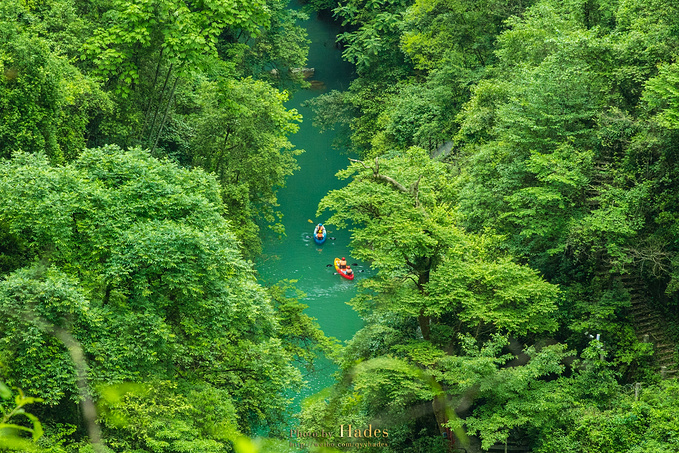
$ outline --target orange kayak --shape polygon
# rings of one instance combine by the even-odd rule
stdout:
[[[354,273],[350,274],[352,275],[347,275],[345,270],[340,269],[339,266],[340,259],[339,258],[335,258],[334,263],[335,268],[339,274],[346,278],[350,280],[354,280]]]

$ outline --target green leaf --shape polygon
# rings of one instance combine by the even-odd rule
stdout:
[[[12,395],[11,391],[9,389],[4,383],[0,381],[0,398],[6,399],[10,399]]]

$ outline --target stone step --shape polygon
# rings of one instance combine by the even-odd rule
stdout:
[[[632,309],[643,309],[651,311],[655,310],[647,304],[642,302],[643,298],[641,297],[637,297],[639,298],[633,298],[630,305]]]
[[[676,363],[676,357],[674,349],[667,350],[656,350],[654,355],[657,361],[662,365],[672,365],[673,368]]]
[[[672,361],[676,360],[675,359],[675,349],[670,347],[666,349],[656,349],[656,353],[657,357],[660,357],[667,358]]]
[[[634,313],[641,314],[645,313],[649,315],[650,316],[659,317],[658,313],[649,307],[647,306],[636,305],[638,306],[633,306],[631,311]]]
[[[670,378],[677,375],[677,368],[674,366],[661,366],[659,370],[662,376],[663,374],[663,368],[664,370],[664,378]]]
[[[653,347],[657,350],[668,350],[675,351],[676,347],[670,342],[665,339],[665,341],[658,341]]]
[[[636,329],[641,332],[645,334],[656,330],[658,325],[658,320],[656,319],[647,318],[636,322]]]
[[[632,312],[632,316],[635,323],[638,323],[644,320],[649,319],[654,319],[652,320],[657,321],[660,319],[655,313],[646,311],[640,311],[638,312]]]
[[[657,344],[664,343],[666,342],[665,338],[661,335],[654,332],[652,330],[650,331],[643,332],[639,330],[637,330],[638,339],[639,338],[643,339],[642,340],[647,336],[648,343],[651,343],[655,345]]]
[[[658,363],[662,365],[668,365],[672,367],[673,368],[676,363],[675,356],[673,352],[672,353],[664,354],[658,354],[655,358]]]
[[[645,283],[636,274],[624,274],[617,277],[630,295],[631,304],[630,311],[634,325],[635,332],[640,341],[647,342],[653,344],[653,359],[664,378],[673,377],[679,370],[679,363],[677,363],[676,346],[667,336],[664,329],[664,316],[654,309],[647,302],[649,297]]]
[[[660,317],[657,313],[653,312],[649,312],[648,314],[642,315],[637,318],[637,322],[653,322],[657,323],[660,322]]]
[[[661,344],[668,344],[670,343],[667,338],[662,331],[657,330],[654,325],[650,325],[638,326],[637,324],[636,329],[637,336],[641,335],[642,337],[648,334],[648,342],[652,343],[656,345]]]

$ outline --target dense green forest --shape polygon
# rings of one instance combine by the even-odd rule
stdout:
[[[70,451],[232,451],[237,444],[242,452],[256,432],[278,437],[289,425],[290,393],[303,385],[302,370],[313,365],[316,350],[331,345],[295,299],[286,298],[284,287],[264,288],[257,283],[250,260],[260,249],[259,228],[266,225],[278,231],[276,191],[296,168],[296,153],[287,138],[298,129],[299,113],[284,106],[290,88],[304,83],[289,68],[304,66],[307,53],[306,32],[295,22],[302,16],[280,1],[9,0],[0,2],[0,316],[1,449]]]
[[[340,428],[388,430],[387,446],[338,447],[340,451],[431,453],[491,451],[679,453],[679,95],[679,4],[670,0],[311,0],[305,8],[332,18],[342,27],[337,42],[357,75],[347,90],[329,92],[311,100],[318,128],[337,130],[336,146],[355,155],[338,175],[347,185],[320,199],[317,215],[334,227],[351,230],[352,256],[371,264],[375,275],[358,281],[359,293],[351,302],[365,325],[342,347],[325,336],[286,283],[267,288],[258,283],[252,262],[261,251],[262,227],[283,234],[276,193],[296,169],[299,152],[289,141],[303,118],[285,105],[290,91],[308,86],[302,78],[309,43],[300,21],[307,15],[278,0],[2,0],[0,10],[0,449],[53,452],[297,452],[287,441],[291,425],[305,433],[337,433]],[[293,423],[291,399],[323,352],[338,364],[335,385],[305,400]]]

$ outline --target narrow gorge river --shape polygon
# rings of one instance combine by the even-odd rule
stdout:
[[[305,101],[333,89],[342,90],[347,88],[352,76],[352,66],[341,60],[341,51],[334,46],[337,29],[330,21],[320,19],[314,15],[304,25],[307,29],[311,43],[307,67],[316,69],[313,77],[315,89],[298,91],[287,104],[287,108],[297,108],[304,118],[299,132],[290,139],[296,147],[307,151],[298,158],[300,169],[288,179],[287,186],[279,191],[278,197],[287,235],[282,240],[270,232],[265,232],[263,253],[256,266],[263,284],[269,285],[284,279],[297,280],[295,286],[307,295],[302,302],[310,307],[305,312],[317,320],[325,334],[343,341],[350,339],[362,325],[362,321],[347,303],[355,294],[355,283],[368,274],[358,272],[354,281],[349,281],[334,274],[334,267],[327,267],[337,257],[345,256],[352,263],[357,262],[349,257],[349,244],[350,234],[346,231],[329,228],[328,240],[322,245],[317,245],[312,238],[313,229],[316,223],[325,221],[328,217],[316,218],[315,214],[319,201],[328,191],[342,187],[347,182],[337,180],[335,173],[348,165],[347,155],[330,147],[334,137],[332,133],[321,133],[312,125],[313,113],[310,108],[301,106]],[[298,399],[308,396],[332,384],[334,368],[328,361],[322,361],[319,371],[307,377],[310,387]],[[368,270],[366,263],[358,263],[363,269]]]

